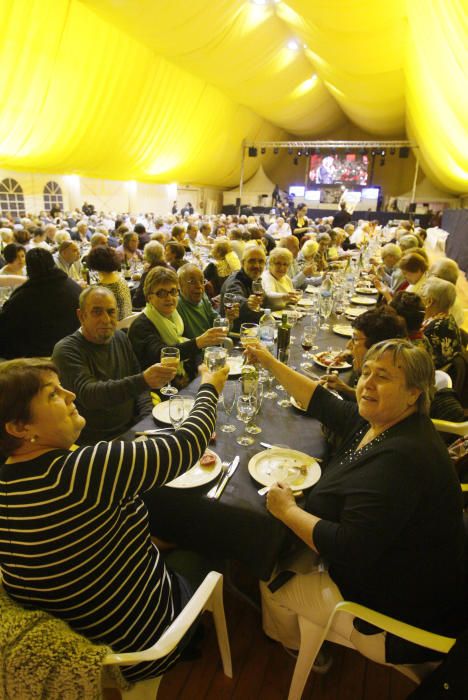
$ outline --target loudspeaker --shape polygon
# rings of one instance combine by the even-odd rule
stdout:
[[[399,158],[408,158],[409,156],[410,151],[409,147],[401,147],[399,150]]]
[[[257,157],[258,152],[256,147],[249,147],[248,152],[249,157]]]

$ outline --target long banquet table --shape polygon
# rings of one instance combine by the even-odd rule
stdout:
[[[143,496],[148,508],[151,533],[163,539],[213,557],[241,561],[255,577],[265,580],[269,578],[280,553],[293,536],[285,526],[266,511],[265,498],[257,493],[261,485],[254,481],[248,471],[248,461],[262,449],[259,441],[285,445],[321,459],[326,458],[326,443],[323,437],[320,424],[293,407],[284,408],[277,405],[277,400],[286,396],[285,392],[276,390],[279,395],[277,399],[265,400],[256,421],[263,431],[255,436],[255,443],[248,447],[239,446],[235,440],[244,427],[233,412],[230,419],[236,426],[236,432],[225,433],[216,428],[216,441],[209,446],[225,461],[240,455],[239,467],[218,500],[208,499],[206,495],[212,484],[188,489],[177,489],[167,486],[154,489]],[[320,329],[316,342],[321,350],[331,345],[338,348],[343,348],[347,339]],[[299,367],[303,354],[300,342],[303,320],[293,330],[296,340],[291,347],[291,364]],[[132,439],[134,432],[155,428],[155,420],[150,415],[137,424],[125,438]],[[199,380],[195,380],[185,393],[195,395]],[[325,372],[316,366],[317,375]],[[220,411],[220,421],[226,416]]]

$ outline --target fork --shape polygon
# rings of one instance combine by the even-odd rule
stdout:
[[[217,480],[216,481],[214,486],[209,490],[207,494],[206,494],[208,498],[213,498],[217,489],[226,473],[231,461],[223,461],[221,465],[221,470]]]

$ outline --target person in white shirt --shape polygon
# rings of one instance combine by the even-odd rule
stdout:
[[[298,296],[295,290],[291,279],[287,274],[293,259],[292,253],[287,248],[275,248],[270,254],[268,262],[268,269],[262,273],[262,284],[270,305],[273,310],[283,309],[289,303],[294,303],[298,300]]]
[[[51,247],[46,241],[46,231],[38,226],[34,231],[32,240],[30,241],[29,248],[32,249],[38,247],[42,248],[50,252],[51,252]]]
[[[267,233],[277,239],[292,235],[291,227],[282,217],[278,217],[268,228]]]

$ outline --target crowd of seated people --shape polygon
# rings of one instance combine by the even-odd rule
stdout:
[[[305,615],[317,628],[317,641],[333,604],[348,595],[357,601],[446,635],[457,634],[461,623],[457,618],[464,573],[459,553],[464,545],[459,494],[444,445],[432,427],[427,415],[463,421],[462,397],[445,393],[441,415],[434,384],[433,368],[445,368],[465,351],[455,285],[459,272],[453,260],[429,265],[421,233],[405,225],[382,234],[374,222],[334,223],[330,217],[314,222],[302,206],[288,220],[274,215],[262,227],[257,217],[184,215],[123,217],[72,212],[50,221],[47,214],[19,221],[2,219],[3,263],[0,278],[25,274],[26,281],[14,289],[0,312],[0,375],[0,449],[3,454],[2,481],[9,483],[23,463],[28,469],[17,506],[8,514],[15,524],[25,506],[40,519],[54,518],[50,544],[35,548],[26,577],[20,561],[29,531],[20,529],[17,545],[0,551],[5,588],[16,599],[53,612],[90,637],[113,645],[115,650],[148,647],[177,614],[190,594],[190,586],[150,542],[140,493],[160,485],[192,466],[205,448],[214,426],[217,400],[228,371],[209,373],[203,365],[203,349],[224,342],[227,331],[215,325],[218,315],[227,316],[234,335],[245,321],[258,323],[265,307],[280,309],[299,300],[298,290],[320,285],[337,263],[347,264],[351,252],[363,253],[374,240],[373,280],[382,293],[377,307],[355,318],[349,348],[354,369],[348,384],[332,373],[315,383],[279,362],[260,347],[251,346],[250,357],[263,366],[328,429],[334,452],[321,480],[309,495],[304,509],[299,508],[285,485],[272,488],[267,499],[268,511],[285,523],[305,544],[291,568],[297,575],[276,590],[262,585],[264,632],[293,650],[299,647],[297,615]],[[141,445],[114,441],[153,409],[154,393],[170,381],[179,389],[188,386],[202,365],[202,384],[187,422],[164,445],[157,438]],[[86,558],[73,547],[61,563],[54,559],[56,548],[63,545],[63,523],[57,513],[44,514],[39,505],[45,488],[51,501],[64,492],[91,554]],[[61,587],[70,565],[78,572],[70,597],[77,616],[48,595],[31,571],[42,570],[42,557],[55,563],[54,586]],[[126,589],[104,601],[117,567],[125,567],[128,587],[137,590],[137,612],[145,624],[127,636],[128,612],[122,610]],[[342,627],[337,632],[378,659],[393,661],[401,653],[377,634],[369,641],[357,630]],[[134,680],[160,673],[176,661],[177,656],[125,672]],[[101,550],[103,527],[119,530],[120,521],[135,529],[135,540],[109,537]],[[177,347],[181,359],[176,369],[161,364],[161,349],[168,346]],[[88,490],[94,488],[100,495],[93,507],[100,526],[94,529],[88,522]],[[107,605],[108,624],[75,622],[92,618],[96,606]],[[134,311],[140,312],[126,333],[116,327]],[[403,572],[388,598],[385,587],[395,571]],[[319,555],[330,563],[329,571],[316,576]],[[91,573],[102,559],[102,583]],[[7,393],[22,386],[19,404]],[[346,400],[340,401],[324,388],[336,389]],[[122,552],[114,558],[112,546],[118,541]],[[85,280],[83,267],[97,276]]]

